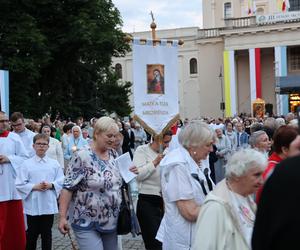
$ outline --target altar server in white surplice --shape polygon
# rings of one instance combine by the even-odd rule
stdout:
[[[13,133],[14,133],[20,136],[21,140],[23,143],[29,157],[32,157],[35,153],[35,152],[32,146],[33,144],[33,138],[35,135],[35,133],[25,127],[25,123],[24,118],[22,113],[18,112],[14,112],[11,116],[10,118],[11,120],[11,126],[13,129]]]
[[[63,171],[61,167],[57,161],[45,155],[49,145],[49,136],[45,134],[36,134],[33,139],[33,147],[36,153],[36,155],[24,162],[23,166],[18,173],[16,181],[16,186],[18,191],[22,197],[24,204],[24,208],[27,219],[28,228],[27,235],[26,249],[36,249],[36,243],[39,235],[41,234],[42,244],[42,250],[51,250],[52,240],[51,231],[52,225],[53,227],[54,214],[58,213],[57,199],[61,191],[64,178]]]
[[[15,184],[16,175],[18,168],[22,166],[23,161],[27,158],[27,154],[20,137],[14,133],[9,132],[9,120],[4,112],[0,111],[0,249],[25,250],[25,229],[23,211],[21,197],[18,195]]]

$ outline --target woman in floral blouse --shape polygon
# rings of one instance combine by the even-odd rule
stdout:
[[[59,230],[64,234],[68,233],[69,228],[67,220],[67,213],[78,244],[81,250],[117,250],[117,231],[116,231],[119,208],[121,201],[121,196],[120,189],[122,180],[114,159],[116,155],[112,148],[116,134],[120,131],[114,120],[108,117],[102,117],[97,122],[94,128],[93,142],[90,147],[86,147],[75,154],[70,163],[66,175],[63,188],[60,199],[60,211]]]

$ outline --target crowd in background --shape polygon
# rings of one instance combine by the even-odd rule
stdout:
[[[6,114],[1,113],[0,126],[0,136],[6,138],[0,150],[0,177],[8,176],[12,190],[0,195],[0,209],[12,209],[1,205],[8,201],[22,199],[27,221],[27,242],[26,249],[35,249],[37,237],[41,233],[43,250],[51,249],[51,228],[53,224],[53,215],[58,212],[57,200],[60,195],[60,217],[59,228],[62,233],[68,233],[71,224],[80,249],[117,249],[117,237],[116,226],[121,198],[119,191],[123,183],[115,162],[115,157],[128,152],[133,162],[131,170],[138,176],[129,184],[146,249],[152,250],[215,249],[251,249],[251,240],[256,214],[256,204],[260,203],[264,183],[272,174],[276,165],[296,153],[289,147],[298,135],[298,121],[292,112],[284,117],[255,118],[239,116],[223,119],[206,118],[178,121],[160,137],[150,135],[133,119],[114,119],[107,117],[93,118],[88,121],[79,116],[75,121],[54,119],[47,115],[37,120],[25,119],[20,112],[14,112],[8,121]],[[3,240],[4,235],[0,232],[1,249],[8,249]],[[10,158],[7,154],[18,155],[18,162]],[[11,165],[12,172],[6,172],[5,164]],[[10,147],[13,153],[4,150],[3,145]],[[211,230],[207,231],[208,224]],[[22,159],[24,164],[20,165]]]

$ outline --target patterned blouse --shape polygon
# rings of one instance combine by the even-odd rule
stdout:
[[[103,160],[98,157],[92,149],[88,147],[78,152],[73,156],[66,174],[63,187],[73,192],[72,201],[69,208],[70,224],[76,229],[81,229],[86,230],[95,229],[101,232],[111,232],[116,230],[118,216],[121,199],[120,187],[122,183],[122,179],[118,168],[114,159],[116,154],[113,150],[109,151],[109,160]]]

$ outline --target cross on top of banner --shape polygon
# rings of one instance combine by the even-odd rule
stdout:
[[[178,85],[178,46],[183,44],[182,40],[177,40],[157,39],[155,30],[156,26],[153,13],[150,13],[152,21],[150,27],[152,30],[152,39],[144,39],[129,37],[128,40],[133,42],[133,60],[134,114],[134,119],[140,123],[144,129],[148,131],[151,135],[161,137],[166,131],[170,129],[179,118]]]
[[[139,39],[141,44],[147,44],[150,40],[152,43],[154,47],[157,43],[164,45],[163,43],[169,44],[167,43],[169,43],[173,45],[180,45],[180,46],[184,44],[184,41],[182,40],[173,40],[161,39],[157,39],[156,34],[156,30],[155,30],[157,26],[155,22],[153,21],[155,21],[153,12],[151,10],[150,14],[152,19],[152,24],[151,22],[150,27],[152,31],[152,40],[150,39],[137,38]],[[127,42],[129,42],[134,41],[133,37],[129,35],[125,38]]]

